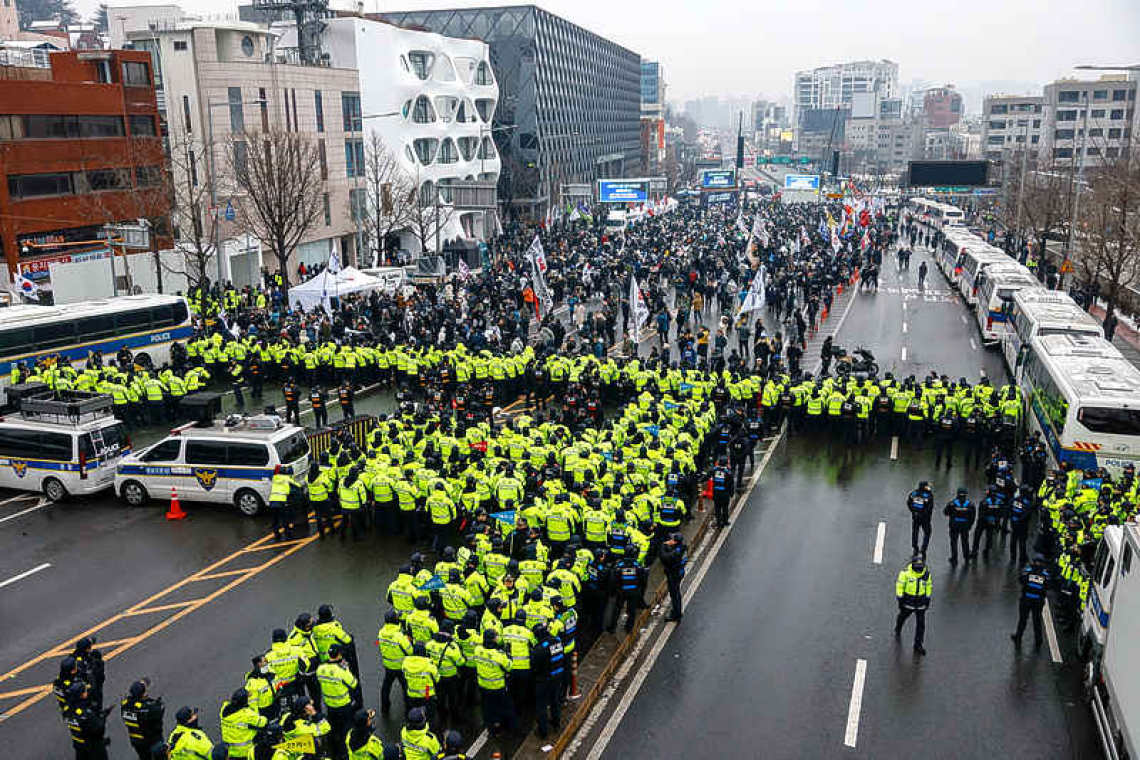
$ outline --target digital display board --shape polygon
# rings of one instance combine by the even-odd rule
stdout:
[[[784,185],[785,189],[794,190],[811,190],[818,191],[820,186],[820,175],[786,174],[784,180]]]
[[[722,170],[706,170],[702,172],[701,187],[707,189],[724,189],[731,188],[736,186],[736,174],[734,169],[726,169]]]
[[[918,187],[943,186],[965,186],[969,187],[984,186],[987,180],[988,170],[988,161],[912,161],[909,165],[909,186]]]
[[[612,203],[645,202],[648,197],[648,180],[598,180],[598,200],[602,203]]]

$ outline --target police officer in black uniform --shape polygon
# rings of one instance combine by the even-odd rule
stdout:
[[[540,623],[533,629],[538,644],[531,650],[531,672],[534,680],[535,704],[538,737],[545,740],[548,736],[548,722],[557,731],[560,727],[562,686],[568,666],[567,659],[562,643],[558,637],[550,633],[545,623]]]
[[[660,557],[665,574],[671,605],[671,609],[667,621],[679,622],[683,614],[682,604],[681,583],[684,576],[688,558],[682,534],[674,531],[662,545]]]
[[[71,656],[76,663],[78,677],[90,687],[89,698],[93,704],[102,710],[103,700],[103,687],[105,679],[105,674],[103,656],[101,651],[92,647],[96,640],[94,636],[79,639]]]
[[[949,529],[951,557],[949,561],[951,565],[956,565],[958,560],[958,546],[960,541],[964,563],[970,562],[969,536],[970,530],[973,526],[977,516],[976,506],[969,500],[967,488],[959,488],[955,498],[944,507],[943,512],[949,519]]]
[[[338,398],[341,408],[344,420],[349,420],[355,417],[354,404],[355,391],[352,382],[346,378],[341,384],[338,389]]]
[[[934,496],[929,481],[920,481],[916,489],[911,491],[907,498],[907,506],[912,518],[912,549],[914,554],[920,554],[925,559],[932,531],[932,520]],[[919,545],[919,536],[922,532],[922,541]]]
[[[107,747],[109,740],[105,736],[106,718],[113,708],[103,709],[94,699],[87,683],[83,681],[76,681],[69,687],[67,704],[64,714],[64,718],[70,732],[76,760],[108,760]]]
[[[731,466],[733,471],[733,479],[737,489],[741,488],[743,481],[745,466],[752,447],[752,443],[746,431],[740,431],[732,440],[729,446]]]
[[[1010,526],[1012,534],[1009,546],[1010,552],[1010,562],[1017,563],[1024,563],[1028,558],[1027,549],[1028,524],[1034,505],[1033,491],[1028,484],[1024,484],[1019,487],[1017,495],[1012,499],[1008,509]]]
[[[983,532],[987,538],[982,554],[987,557],[991,549],[994,534],[999,530],[1002,517],[1005,509],[1004,498],[996,486],[992,485],[988,487],[986,496],[978,504],[978,519],[973,538],[972,556],[976,558]]]
[[[318,429],[326,427],[328,423],[327,400],[327,394],[319,384],[312,386],[310,393],[310,401],[314,416],[314,426]]]
[[[612,634],[615,630],[623,608],[628,612],[625,627],[626,633],[631,632],[636,621],[637,612],[641,603],[644,583],[647,575],[646,570],[637,561],[635,557],[625,554],[614,565],[612,575],[613,589],[616,601],[607,630]]]
[[[726,527],[729,523],[729,505],[734,491],[732,473],[728,466],[728,460],[723,455],[711,472],[714,507],[715,511],[716,527]]]
[[[286,423],[292,422],[300,426],[299,394],[300,390],[294,377],[290,376],[286,381],[283,387],[283,392],[285,403],[285,419]]]
[[[1019,606],[1019,619],[1016,631],[1009,637],[1019,647],[1030,614],[1033,618],[1035,645],[1039,647],[1042,642],[1042,611],[1049,585],[1049,577],[1044,558],[1038,555],[1034,557],[1032,564],[1024,569],[1019,577],[1022,588]]]
[[[153,698],[148,695],[149,679],[144,678],[131,684],[128,695],[120,701],[120,712],[128,734],[129,741],[140,760],[150,760],[152,747],[163,740],[163,731],[164,705],[161,697]]]

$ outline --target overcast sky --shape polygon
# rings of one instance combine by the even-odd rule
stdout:
[[[991,89],[989,82],[1035,89],[1043,83],[1070,74],[1075,64],[1140,64],[1140,0],[1086,0],[1062,3],[1053,0],[956,0],[931,4],[900,0],[771,0],[751,3],[740,0],[656,0],[648,2],[613,0],[555,0],[538,5],[664,64],[670,100],[679,101],[701,95],[790,98],[794,71],[855,59],[885,57],[900,64],[900,83],[921,79],[933,84],[951,83],[964,90]],[[477,7],[495,3],[463,0],[364,0],[366,11]],[[234,12],[239,0],[194,0],[181,3],[187,11],[204,14]],[[77,8],[87,17],[97,5],[97,0],[76,0]],[[110,0],[113,5],[154,5],[162,1]],[[333,0],[334,7],[352,7],[350,0]]]

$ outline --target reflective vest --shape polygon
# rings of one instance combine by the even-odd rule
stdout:
[[[301,650],[287,642],[274,642],[265,656],[268,664],[274,675],[274,684],[276,688],[294,681],[300,669]]]
[[[362,502],[367,497],[364,493],[362,484],[357,480],[351,485],[341,485],[338,491],[341,509],[347,511],[355,511],[360,509]]]
[[[214,746],[203,731],[179,725],[174,728],[167,742],[170,749],[169,760],[209,760]]]
[[[511,658],[504,653],[496,649],[489,649],[479,644],[475,649],[474,658],[479,688],[490,690],[503,690],[506,685],[506,674],[511,668]]]
[[[402,669],[405,658],[412,653],[412,642],[403,631],[398,623],[387,623],[379,630],[377,639],[383,664],[386,670],[397,671]]]
[[[316,670],[316,675],[325,704],[330,708],[337,708],[350,704],[352,692],[358,685],[358,681],[348,668],[339,663],[328,662],[319,666]]]
[[[279,504],[283,506],[287,501],[294,482],[291,476],[280,471],[272,477],[271,488],[269,500],[271,504]]]
[[[408,697],[413,698],[426,699],[432,696],[435,684],[439,681],[439,672],[435,665],[425,657],[412,655],[405,658],[403,668]]]
[[[260,714],[257,709],[250,705],[226,714],[226,709],[230,704],[227,700],[222,706],[220,713],[220,729],[222,741],[226,743],[230,758],[252,758],[254,753],[253,742],[259,729],[267,725],[268,719]]]

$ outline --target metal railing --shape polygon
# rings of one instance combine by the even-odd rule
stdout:
[[[43,49],[24,49],[0,48],[0,66],[8,66],[24,68],[30,68],[51,69],[50,56],[51,51]]]

